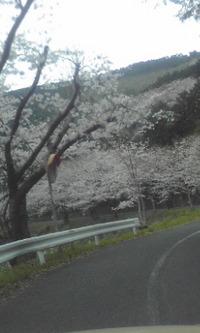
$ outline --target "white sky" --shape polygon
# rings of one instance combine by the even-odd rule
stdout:
[[[170,3],[166,6],[161,4],[155,8],[155,6],[158,0],[148,0],[145,2],[142,0],[60,0],[57,8],[54,12],[52,19],[52,45],[57,48],[68,47],[73,47],[84,50],[87,52],[94,52],[102,54],[108,57],[113,63],[113,67],[123,67],[136,62],[148,60],[181,53],[186,54],[192,50],[200,51],[200,22],[198,23],[192,19],[182,23],[176,16],[179,9],[177,5]]]
[[[111,68],[117,68],[124,67],[137,62],[150,60],[181,53],[186,54],[195,50],[200,52],[200,22],[197,23],[193,18],[182,23],[176,16],[179,10],[179,6],[169,2],[167,6],[163,5],[163,0],[52,0],[36,0],[36,3],[41,2],[44,6],[40,15],[41,19],[38,20],[38,11],[31,9],[18,32],[26,32],[30,29],[32,38],[44,44],[45,38],[43,32],[46,28],[47,36],[51,37],[50,47],[53,49],[66,49],[66,48],[83,50],[86,55],[96,54],[100,54],[108,57],[113,64]],[[7,31],[10,24],[10,19],[11,11],[6,11],[6,5],[0,9],[0,35]],[[1,35],[0,40],[4,40]]]

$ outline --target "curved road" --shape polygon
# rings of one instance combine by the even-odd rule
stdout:
[[[91,254],[72,263],[44,274],[34,281],[22,292],[7,300],[0,303],[0,323],[1,333],[59,333],[98,328],[175,324],[195,324],[200,323],[200,222],[194,222],[173,229],[127,241],[95,251]]]

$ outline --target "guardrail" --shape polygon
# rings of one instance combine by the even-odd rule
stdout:
[[[99,235],[107,233],[124,229],[132,228],[134,233],[136,233],[136,228],[140,227],[139,218],[134,218],[132,219],[122,220],[118,221],[99,224],[58,232],[53,233],[21,240],[5,244],[0,246],[0,264],[8,261],[22,255],[36,252],[41,265],[45,263],[44,251],[51,248],[68,243],[79,240],[95,236],[95,244],[99,246]]]

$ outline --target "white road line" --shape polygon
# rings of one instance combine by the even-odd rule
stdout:
[[[162,323],[160,321],[159,304],[157,294],[157,285],[159,274],[166,260],[172,253],[177,247],[189,239],[200,233],[200,231],[199,231],[187,236],[176,243],[168,250],[162,255],[155,265],[153,270],[150,275],[147,291],[147,312],[150,322],[150,324],[154,325],[158,325]]]

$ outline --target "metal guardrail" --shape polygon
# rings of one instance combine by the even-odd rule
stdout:
[[[58,232],[53,233],[21,240],[6,244],[0,246],[0,264],[22,255],[36,252],[40,263],[44,265],[45,261],[44,250],[75,241],[95,236],[95,244],[99,246],[99,235],[128,228],[132,228],[134,233],[136,233],[136,228],[140,227],[139,218],[134,218],[132,219],[122,220],[118,221],[99,224]]]

